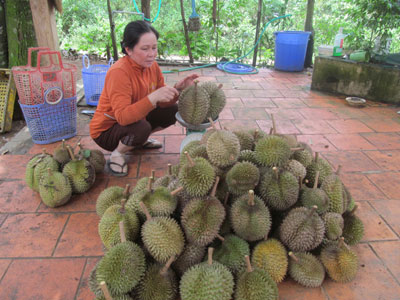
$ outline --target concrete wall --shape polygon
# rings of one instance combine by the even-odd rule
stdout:
[[[371,100],[395,104],[400,104],[400,69],[394,67],[375,64],[356,62],[333,57],[318,56],[315,60],[312,81],[311,89],[342,94],[349,96],[356,96]]]

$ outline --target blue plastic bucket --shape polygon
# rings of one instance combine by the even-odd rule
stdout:
[[[283,71],[302,71],[304,68],[304,64],[309,37],[311,32],[299,31],[280,31],[278,32],[274,32],[275,36],[275,69]]]

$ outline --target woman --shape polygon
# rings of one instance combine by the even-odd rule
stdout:
[[[153,132],[164,129],[175,123],[176,104],[180,91],[192,84],[199,75],[193,74],[180,81],[173,87],[165,85],[163,76],[159,67],[155,61],[157,54],[157,42],[159,34],[152,26],[143,21],[135,21],[128,24],[125,28],[121,46],[124,57],[111,66],[107,73],[103,90],[95,113],[90,123],[90,134],[94,141],[102,148],[112,152],[107,163],[110,172],[116,176],[127,176],[128,168],[123,155],[135,147],[150,148],[158,148],[162,147],[161,143],[153,139],[147,139]]]

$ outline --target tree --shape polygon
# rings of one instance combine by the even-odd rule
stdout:
[[[8,49],[6,29],[6,18],[5,13],[4,2],[0,0],[0,68],[7,68],[8,66]]]
[[[314,35],[313,22],[314,6],[315,0],[308,0],[307,7],[307,12],[304,31],[309,31],[311,32],[307,48],[304,67],[311,67],[312,65],[312,61],[314,45]]]
[[[142,12],[144,13],[144,17],[148,19],[150,19],[150,0],[141,0],[141,2]]]

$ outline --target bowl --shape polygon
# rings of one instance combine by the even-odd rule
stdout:
[[[366,104],[366,100],[362,98],[356,97],[347,97],[346,100],[349,105],[355,107],[364,107]]]

